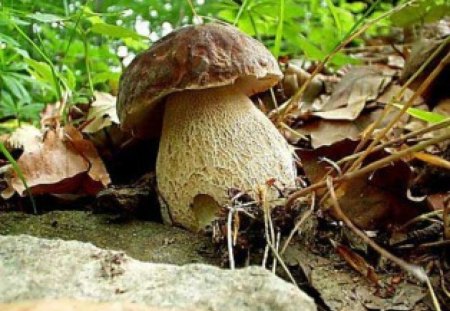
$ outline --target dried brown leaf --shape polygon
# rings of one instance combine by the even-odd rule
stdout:
[[[366,103],[375,100],[385,89],[392,79],[392,71],[386,67],[366,66],[352,68],[342,79],[337,85],[327,102],[321,107],[320,111],[313,112],[313,115],[329,120],[355,120],[360,114],[365,107]]]
[[[377,229],[385,227],[390,224],[402,223],[416,215],[416,210],[406,197],[407,190],[407,186],[411,172],[407,164],[403,162],[396,162],[387,167],[379,169],[373,173],[349,180],[340,184],[336,190],[336,194],[339,200],[340,205],[343,211],[354,224],[363,229]],[[327,162],[320,160],[324,157],[332,161],[336,161],[350,154],[352,154],[357,142],[346,140],[327,147],[322,147],[312,151],[306,151],[302,150],[298,151],[299,156],[302,160],[304,170],[307,176],[312,183],[319,181],[331,170],[335,176],[336,174],[333,167]],[[369,162],[384,155],[383,153],[369,157]],[[330,203],[324,202],[327,206]]]
[[[99,158],[95,149],[89,141],[83,139],[81,133],[71,126],[67,126],[63,129],[49,130],[39,139],[25,145],[23,153],[17,161],[19,167],[33,194],[39,194],[50,193],[54,194],[61,193],[78,193],[95,194],[110,182],[108,174],[101,159]],[[15,190],[20,195],[24,195],[25,187],[15,171],[11,168],[10,172],[9,186]]]
[[[87,125],[83,129],[83,133],[94,133],[100,130],[113,124],[120,124],[117,114],[116,109],[116,97],[108,93],[100,92],[95,92],[95,96],[96,100],[91,104],[88,114],[87,118]]]
[[[23,125],[16,129],[9,137],[5,142],[7,147],[12,149],[16,148],[20,149],[29,148],[34,146],[39,143],[42,139],[43,133],[37,128],[32,125]]]
[[[337,253],[355,270],[365,277],[371,282],[375,285],[380,285],[380,279],[375,270],[364,258],[353,251],[345,245],[339,243],[333,242],[333,245]]]

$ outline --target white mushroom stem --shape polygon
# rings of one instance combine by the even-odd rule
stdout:
[[[296,175],[291,152],[286,141],[266,116],[254,106],[250,99],[236,88],[229,86],[202,90],[192,90],[175,93],[167,98],[156,171],[159,190],[170,211],[173,221],[192,230],[198,230],[211,222],[219,206],[228,202],[227,192],[230,187],[245,190],[251,190],[273,178],[288,186],[293,186]]]

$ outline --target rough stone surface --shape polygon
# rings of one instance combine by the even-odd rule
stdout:
[[[181,265],[192,263],[203,263],[220,265],[222,259],[215,252],[210,238],[173,227],[163,225],[155,222],[136,220],[126,220],[118,221],[114,216],[83,211],[71,211],[53,211],[39,215],[34,215],[15,212],[0,213],[0,235],[14,235],[25,234],[45,238],[58,238],[66,240],[75,240],[91,243],[98,247],[122,251],[138,260]]]
[[[6,304],[0,304],[0,310],[5,311],[207,311],[203,309],[178,309],[169,308],[171,309],[145,306],[129,303],[114,302],[110,303],[101,303],[86,301],[72,300],[64,299],[60,300],[44,299],[45,300],[21,302]]]
[[[215,311],[223,310],[258,311],[271,310],[284,311],[305,310],[316,310],[313,300],[294,286],[282,280],[260,267],[251,267],[237,271],[223,270],[215,267],[199,264],[187,265],[182,267],[165,264],[156,264],[137,261],[119,252],[100,249],[90,244],[75,241],[47,240],[24,235],[18,236],[0,236],[0,302],[4,303],[45,298],[55,299],[62,298],[109,302],[117,301],[137,303],[157,307],[193,309],[197,308]]]

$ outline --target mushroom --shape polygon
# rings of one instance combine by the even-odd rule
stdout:
[[[212,221],[220,207],[227,203],[229,188],[238,188],[252,193],[256,186],[264,184],[270,179],[275,179],[285,186],[294,186],[296,174],[292,153],[286,141],[269,119],[254,105],[249,96],[264,91],[273,86],[281,79],[282,74],[275,59],[262,44],[231,26],[219,23],[211,23],[202,25],[184,27],[162,38],[133,60],[121,77],[117,108],[122,128],[140,137],[154,137],[160,135],[160,143],[156,166],[156,178],[161,200],[167,205],[171,222],[195,231],[201,229]],[[278,196],[277,190],[268,190],[269,199]]]

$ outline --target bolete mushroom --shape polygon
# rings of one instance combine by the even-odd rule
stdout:
[[[156,167],[157,185],[163,201],[167,205],[172,222],[192,230],[198,230],[210,223],[219,207],[228,201],[228,188],[237,188],[249,191],[273,178],[287,186],[294,186],[296,174],[291,151],[286,141],[271,122],[250,100],[249,96],[264,91],[273,86],[281,79],[282,74],[275,59],[262,44],[231,26],[217,23],[185,27],[171,33],[153,44],[151,48],[136,57],[121,76],[117,108],[122,128],[142,137],[160,136],[160,144]]]

